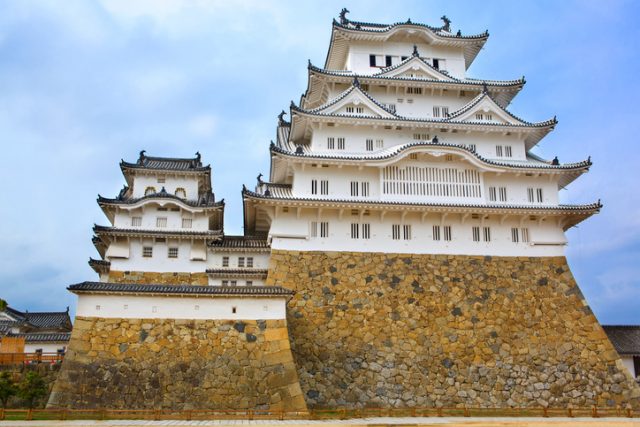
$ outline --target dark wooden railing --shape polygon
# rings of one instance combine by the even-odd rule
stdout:
[[[47,363],[51,364],[56,363],[60,363],[64,357],[64,353],[49,353],[38,352],[34,353],[0,353],[0,365],[23,364],[28,364]]]
[[[327,420],[384,417],[504,417],[512,418],[523,417],[589,417],[593,418],[608,417],[622,417],[633,418],[639,415],[638,409],[615,407],[590,407],[550,408],[541,407],[529,408],[483,408],[461,407],[403,408],[322,409],[316,409],[305,412],[274,411],[257,409],[251,410],[158,410],[72,409],[0,409],[0,420],[232,420],[236,419],[251,420],[263,419],[270,420]]]

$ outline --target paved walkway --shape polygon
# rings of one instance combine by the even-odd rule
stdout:
[[[391,418],[381,417],[379,418],[351,419],[347,420],[286,420],[282,421],[272,420],[223,420],[201,421],[182,421],[178,420],[162,421],[128,420],[98,421],[84,421],[80,420],[68,421],[0,421],[0,427],[97,427],[169,426],[235,426],[240,425],[268,427],[291,426],[337,427],[344,426],[375,427],[398,426],[409,426],[413,427],[446,425],[448,427],[462,426],[477,427],[492,427],[496,426],[515,427],[571,427],[576,426],[599,427],[640,427],[640,419],[620,418],[542,418],[536,417],[504,418],[500,417],[436,418],[417,417],[411,418]]]

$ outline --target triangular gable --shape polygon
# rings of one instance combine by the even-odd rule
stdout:
[[[344,115],[348,116],[352,115],[355,117],[362,116],[384,118],[396,118],[397,116],[384,108],[383,106],[372,99],[366,92],[362,91],[358,84],[344,92],[333,100],[323,106],[310,110],[310,112],[329,115]]]
[[[426,79],[446,81],[455,81],[457,80],[447,75],[436,69],[418,56],[414,55],[397,65],[383,69],[378,73],[372,75],[376,77],[390,77],[421,78]],[[412,77],[411,74],[416,75]]]
[[[512,114],[502,107],[489,96],[488,93],[484,92],[460,109],[450,114],[448,118],[450,120],[472,122],[492,123],[518,125],[528,126],[532,124],[522,120]]]

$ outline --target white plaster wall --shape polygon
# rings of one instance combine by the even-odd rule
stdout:
[[[209,217],[202,213],[194,213],[187,210],[174,203],[167,201],[163,207],[153,202],[147,203],[140,208],[132,209],[119,209],[114,218],[114,226],[120,228],[136,228],[147,229],[174,230],[209,231]],[[167,217],[167,226],[162,228],[157,228],[157,217]],[[182,218],[192,218],[192,228],[182,228]],[[132,217],[141,217],[141,227],[132,227]],[[158,210],[164,208],[168,209],[166,211]]]
[[[223,268],[223,257],[229,257],[229,264],[228,268],[233,269],[238,267],[238,257],[245,257],[245,268],[246,266],[246,261],[248,257],[253,257],[253,268],[268,268],[270,255],[269,253],[259,252],[230,252],[210,251],[207,258],[207,268]]]
[[[400,126],[401,130],[393,129],[375,128],[371,126],[361,126],[341,125],[332,127],[326,126],[318,127],[313,131],[310,148],[313,152],[331,154],[345,155],[350,153],[357,154],[375,154],[375,140],[384,139],[384,149],[415,142],[414,133],[427,134],[429,141],[436,135],[441,143],[468,145],[475,144],[477,153],[481,156],[489,159],[506,160],[526,160],[526,153],[524,140],[514,132],[508,135],[500,133],[464,132],[442,132],[426,129],[413,129],[408,125]],[[345,137],[345,150],[328,150],[326,140],[330,137]],[[496,156],[496,145],[511,146],[513,157],[509,158]],[[374,139],[374,152],[366,151],[366,139]]]
[[[264,286],[265,284],[264,280],[260,279],[240,278],[241,277],[231,278],[213,278],[209,277],[209,286],[222,286],[222,281],[225,280],[229,281],[233,280],[237,280],[237,287],[243,287],[247,286],[247,281],[253,281],[251,286],[255,287]],[[227,286],[231,286],[230,284]]]
[[[133,197],[136,198],[143,197],[147,187],[154,187],[158,193],[164,187],[167,193],[171,194],[175,193],[176,188],[184,188],[186,192],[186,198],[189,200],[198,200],[198,180],[197,176],[165,176],[165,183],[158,182],[158,176],[146,175],[135,175],[133,183]]]
[[[439,214],[430,214],[422,221],[420,214],[408,213],[402,221],[401,213],[387,213],[382,220],[378,212],[373,212],[368,216],[352,215],[350,211],[344,212],[341,220],[338,211],[326,210],[318,217],[317,212],[310,209],[302,210],[298,220],[296,213],[278,216],[272,225],[272,249],[379,252],[399,253],[473,255],[516,256],[564,256],[564,245],[566,241],[563,230],[551,219],[536,221],[508,218],[501,224],[499,218],[494,216],[484,220],[468,218],[462,223],[462,216],[451,214],[444,218]],[[350,239],[351,222],[369,223],[371,228],[371,239]],[[329,221],[329,238],[310,238],[310,225],[311,221]],[[392,240],[392,224],[412,224],[412,240]],[[452,241],[433,241],[433,225],[450,225],[452,229]],[[491,242],[474,242],[472,238],[472,226],[491,226]],[[541,245],[511,241],[511,227],[528,228],[531,242],[546,243]],[[298,230],[307,230],[296,238],[288,238],[273,232],[293,226]],[[445,237],[441,228],[441,238]]]
[[[387,89],[383,89],[378,86],[371,86],[367,92],[379,103],[395,105],[397,114],[405,117],[434,119],[433,112],[433,106],[445,106],[449,108],[449,114],[461,108],[471,101],[477,93],[469,93],[464,96],[459,96],[457,91],[445,91],[441,93],[437,90],[433,96],[429,89],[423,88],[423,94],[412,94],[406,93],[407,88],[397,87],[387,87]],[[328,100],[330,101],[342,93],[350,87],[343,85],[336,85],[333,91],[329,92]],[[341,112],[346,115],[346,110]]]
[[[27,353],[35,353],[37,349],[41,349],[43,353],[56,353],[60,350],[66,350],[66,344],[44,343],[25,343],[24,352]]]
[[[634,362],[633,361],[633,357],[624,355],[621,358],[623,364],[628,370],[634,379],[638,376],[640,376],[640,372],[635,372]]]
[[[126,296],[81,294],[78,299],[77,316],[88,317],[117,318],[168,319],[200,319],[205,320],[242,319],[253,320],[286,319],[286,297],[252,297],[240,298],[203,296],[198,298],[192,297],[169,296],[165,297],[137,296],[132,295]],[[237,313],[232,313],[235,306]]]
[[[496,204],[501,202],[489,202],[488,195],[488,187],[492,186],[499,187],[507,187],[507,203],[537,206],[542,205],[537,202],[532,204],[528,202],[527,188],[534,188],[543,188],[543,205],[559,205],[557,176],[543,175],[539,176],[533,173],[529,176],[524,175],[516,176],[512,174],[506,175],[500,175],[492,173],[486,173],[484,176],[486,203]]]
[[[465,66],[463,52],[462,48],[440,46],[436,46],[425,43],[423,39],[419,38],[414,39],[401,42],[395,41],[391,41],[379,43],[374,42],[354,41],[350,42],[347,60],[346,69],[361,74],[374,74],[381,70],[376,67],[374,68],[369,66],[369,55],[373,54],[378,55],[406,56],[409,57],[412,55],[414,43],[417,46],[420,56],[424,58],[442,58],[446,60],[446,64],[444,68],[451,75],[458,78],[465,78]],[[401,60],[394,58],[393,66]]]
[[[188,240],[167,239],[164,243],[144,238],[146,239],[129,239],[130,245],[129,258],[110,258],[112,270],[121,271],[139,271],[162,272],[204,272],[206,268],[206,261],[191,260],[191,253],[192,243]],[[153,246],[153,256],[149,258],[143,257],[143,246]],[[168,247],[178,247],[178,258],[168,258]],[[203,245],[203,241],[199,239],[198,244]],[[205,257],[208,251],[204,251]]]

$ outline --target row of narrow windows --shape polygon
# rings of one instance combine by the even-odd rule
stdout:
[[[346,150],[346,139],[343,137],[327,137],[327,150]],[[384,148],[384,139],[367,138],[365,141],[365,150],[370,151],[379,150]],[[506,145],[495,145],[495,153],[496,157],[500,157],[513,158],[513,150],[512,146]],[[431,135],[426,133],[413,133],[413,139],[417,141],[431,141]],[[466,147],[475,152],[476,150],[476,144],[467,144]],[[434,107],[434,117],[439,117],[435,115],[435,108],[441,108],[439,107]]]
[[[161,228],[166,228],[168,223],[168,217],[156,217],[156,227]],[[181,228],[188,229],[192,228],[193,222],[193,218],[181,218]],[[135,216],[131,218],[131,227],[142,227],[142,217]]]
[[[237,258],[237,267],[242,268],[246,267],[251,268],[254,266],[254,257],[246,257],[242,256]],[[228,256],[223,256],[222,259],[222,267],[229,267],[230,265],[230,257]]]
[[[142,249],[142,256],[145,258],[149,258],[153,257],[154,250],[154,246],[144,246]],[[170,258],[178,258],[179,251],[179,247],[168,247],[167,250],[167,257]]]
[[[369,67],[383,68],[390,67],[408,59],[408,56],[394,55],[385,55],[369,54]],[[444,70],[446,69],[446,59],[442,58],[430,58],[424,57],[420,59],[422,59],[434,67],[435,69]]]
[[[236,280],[222,280],[221,283],[223,287],[231,286],[233,287],[238,285],[238,281]],[[246,281],[245,282],[245,286],[253,286],[253,281],[248,280]]]
[[[175,189],[174,195],[179,198],[186,199],[186,191],[184,188],[180,187]],[[147,196],[155,194],[159,193],[158,192],[155,187],[151,186],[147,186],[145,190],[144,195]]]
[[[371,227],[370,223],[350,223],[350,235],[351,239],[371,239]],[[392,240],[412,240],[412,224],[392,224],[391,229],[391,234]],[[490,242],[492,239],[492,229],[488,226],[471,226],[471,239],[475,242]],[[435,241],[452,241],[453,237],[451,226],[446,226],[434,225],[432,228],[432,239]],[[312,221],[310,225],[311,237],[316,238],[329,238],[329,227],[330,223],[327,221],[322,222]],[[529,243],[529,229],[525,227],[522,228],[514,227],[511,230],[511,241],[514,243]]]
[[[479,173],[471,170],[459,171],[455,169],[423,168],[409,167],[403,169],[393,166],[383,169],[383,194],[434,196],[453,197],[481,197],[481,191]],[[350,181],[350,196],[355,197],[370,197],[370,182],[364,181]],[[491,186],[488,189],[488,200],[495,202],[507,202],[507,188]],[[311,184],[311,195],[329,195],[329,181],[312,179]],[[527,188],[527,198],[529,203],[543,203],[543,188]]]

